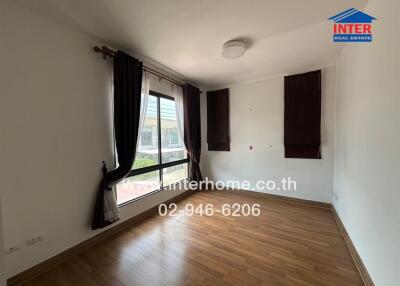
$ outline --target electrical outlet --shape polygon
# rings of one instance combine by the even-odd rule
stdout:
[[[42,234],[36,234],[34,235],[33,235],[27,239],[27,245],[31,245],[42,241],[44,239],[44,235]]]

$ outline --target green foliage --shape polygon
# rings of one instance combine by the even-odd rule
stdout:
[[[158,163],[157,162],[151,158],[145,157],[144,156],[140,154],[136,159],[133,168],[136,169],[141,168],[154,165]]]
[[[143,155],[144,154],[139,154],[135,161],[133,168],[136,169],[156,165],[157,163],[156,161],[150,158]],[[152,172],[148,173],[147,173],[137,176],[136,179],[139,180],[146,180],[154,178],[154,173]]]

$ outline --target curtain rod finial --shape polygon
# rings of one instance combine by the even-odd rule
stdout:
[[[93,50],[98,53],[102,53],[103,55],[103,59],[106,59],[108,57],[113,57],[114,55],[114,51],[110,49],[106,46],[103,45],[100,49],[98,46],[93,47]]]

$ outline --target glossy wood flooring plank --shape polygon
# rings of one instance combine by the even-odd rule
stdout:
[[[152,286],[165,285],[269,285],[273,286],[300,285],[343,286],[363,285],[360,277],[337,227],[330,210],[272,198],[262,197],[227,191],[203,191],[195,194],[178,203],[178,208],[183,208],[188,203],[195,205],[212,203],[215,209],[221,209],[223,204],[243,203],[252,204],[260,204],[261,214],[257,217],[250,216],[226,217],[217,212],[212,216],[186,216],[180,213],[175,217],[168,217],[155,216],[116,235],[81,253],[37,277],[25,285],[34,286],[121,286],[148,285]]]

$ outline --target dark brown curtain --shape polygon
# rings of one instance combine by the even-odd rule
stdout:
[[[321,159],[320,149],[321,137],[320,133],[321,117],[321,70],[301,74],[284,77],[284,132],[285,158],[300,158]]]
[[[224,89],[220,90],[212,91],[207,92],[207,135],[208,151],[230,151],[230,132],[229,109],[229,89]]]
[[[200,110],[200,92],[198,88],[194,87],[189,84],[185,84],[183,91],[184,122],[184,138],[185,146],[188,152],[190,159],[190,172],[189,177],[190,181],[194,181],[198,182],[203,180],[200,168],[201,144],[201,133]]]
[[[92,224],[92,229],[101,228],[116,221],[114,220],[107,220],[104,215],[107,207],[104,200],[105,192],[110,192],[112,186],[125,177],[130,171],[134,161],[135,157],[139,123],[141,99],[141,90],[143,66],[141,62],[118,50],[114,59],[114,126],[118,165],[116,169],[109,172],[104,164],[103,169],[103,177],[99,188],[97,194]]]

